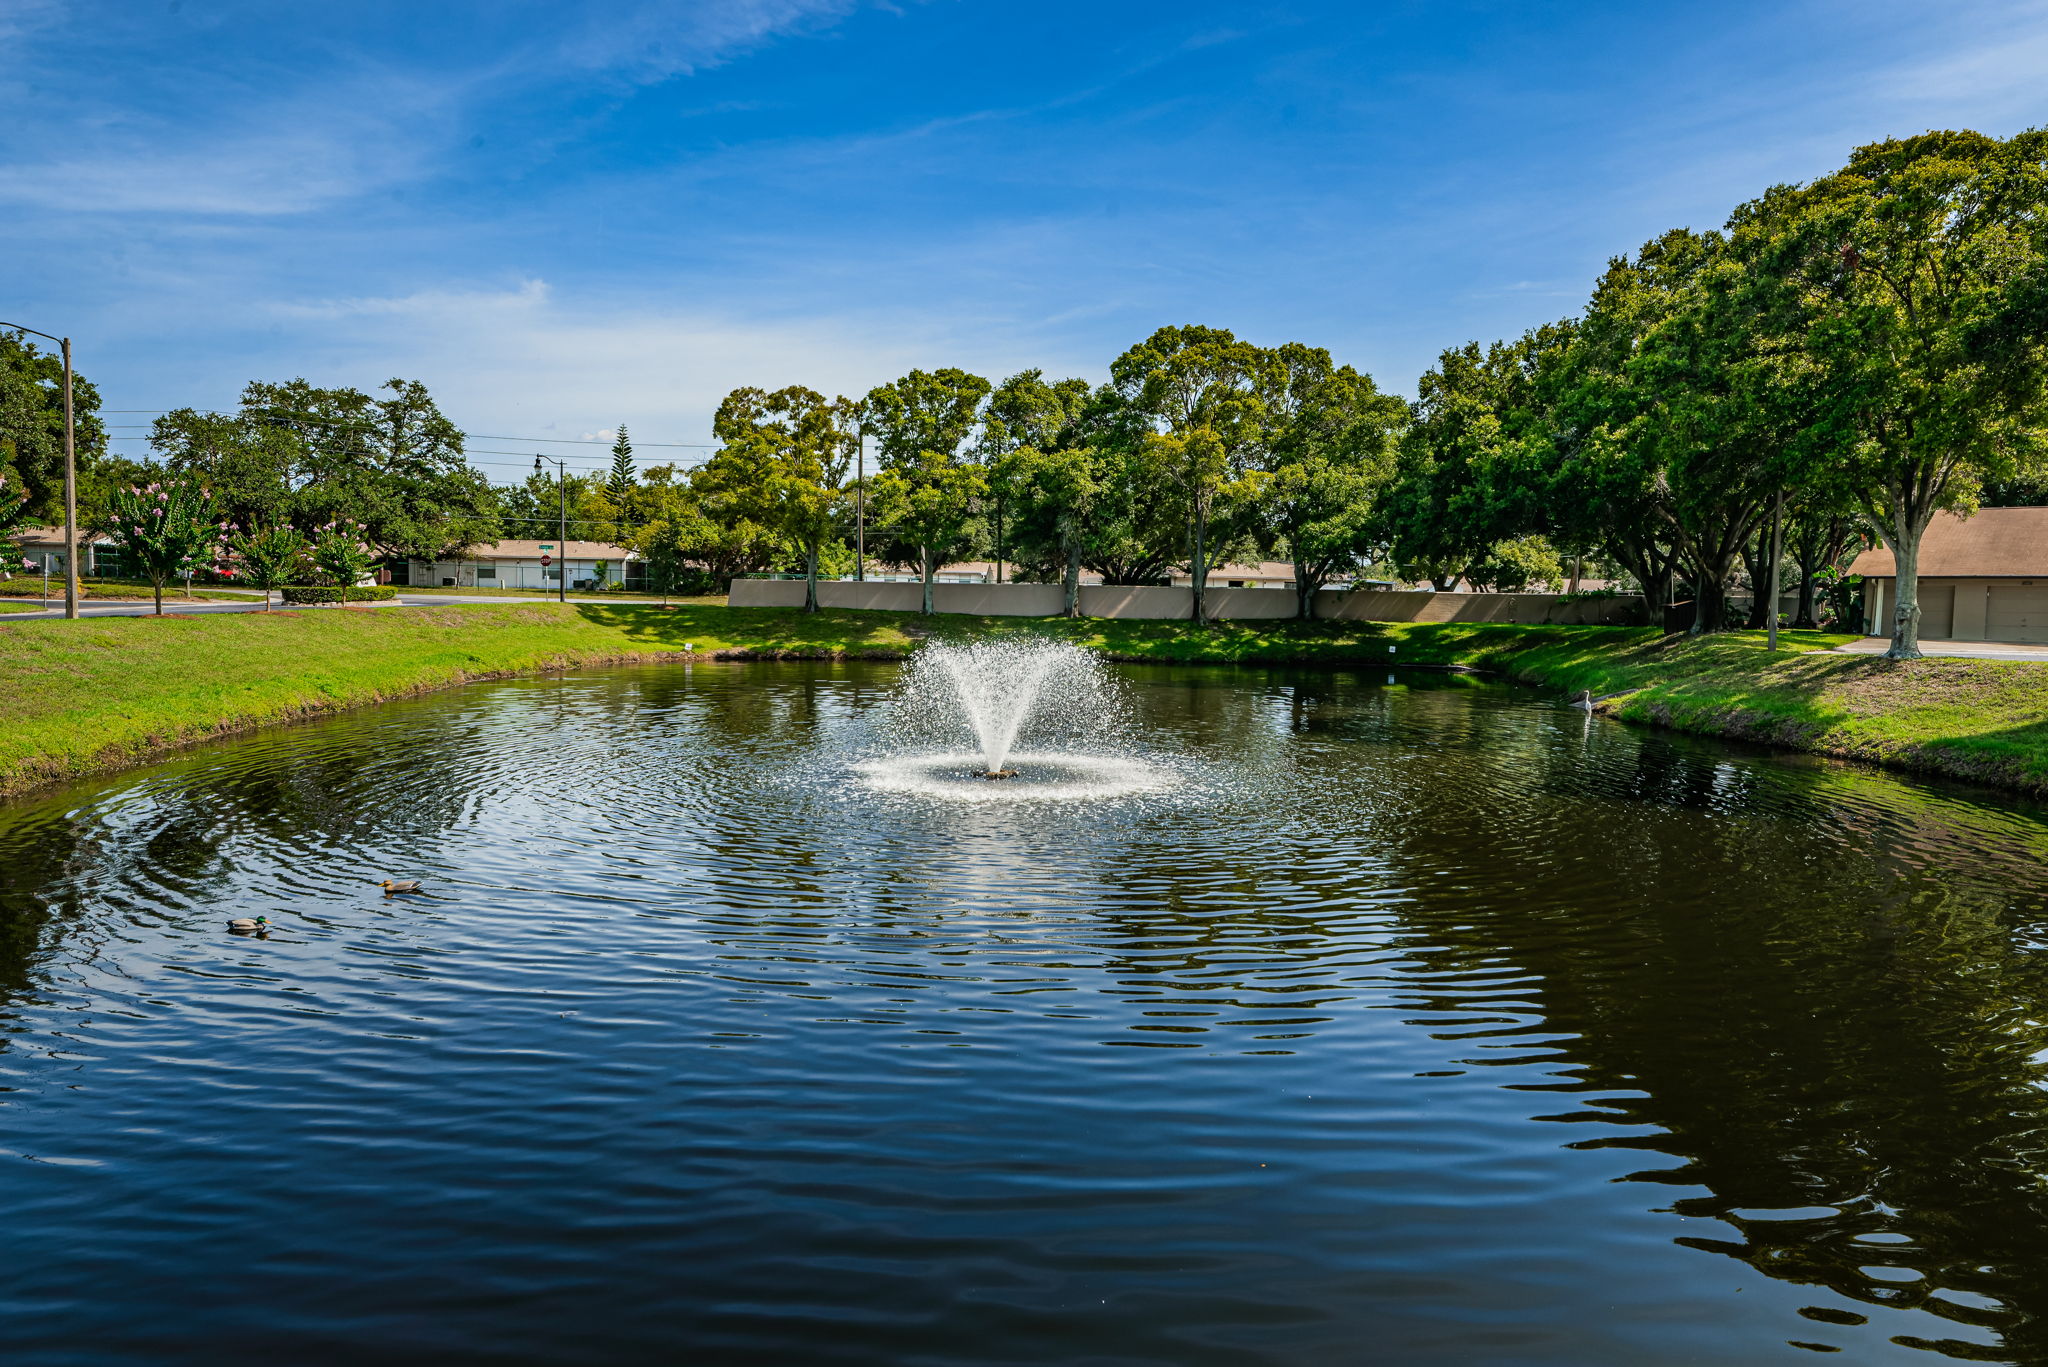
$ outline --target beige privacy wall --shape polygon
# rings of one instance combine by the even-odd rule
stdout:
[[[1547,594],[1477,594],[1324,590],[1317,597],[1317,617],[1336,620],[1641,625],[1647,620],[1645,602],[1641,597],[1587,598],[1566,602]],[[1016,616],[1056,616],[1062,611],[1063,589],[1057,584],[934,584],[934,610],[943,613]],[[1185,620],[1192,616],[1193,589],[1186,587],[1082,586],[1078,605],[1083,616],[1124,619]],[[832,581],[817,584],[821,607],[914,612],[922,606],[922,586],[915,583]],[[1296,618],[1298,597],[1292,589],[1210,588],[1205,596],[1211,617],[1232,620]],[[733,581],[728,601],[733,607],[801,607],[806,585],[796,580],[742,579]]]

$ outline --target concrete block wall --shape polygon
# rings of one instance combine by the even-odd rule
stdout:
[[[1317,597],[1317,615],[1333,620],[1444,622],[1503,622],[1523,624],[1640,625],[1646,621],[1646,606],[1640,597],[1590,598],[1560,603],[1558,595],[1323,590]],[[1019,616],[1056,616],[1063,610],[1063,589],[1057,584],[934,584],[934,610],[943,613]],[[1186,620],[1192,616],[1192,588],[1155,586],[1082,586],[1077,603],[1084,617],[1138,620]],[[912,612],[920,610],[923,589],[916,583],[821,581],[817,589],[822,607]],[[1206,596],[1209,613],[1220,620],[1282,620],[1297,617],[1298,599],[1294,589],[1210,588]],[[735,579],[727,602],[736,607],[801,607],[805,585],[794,580]]]

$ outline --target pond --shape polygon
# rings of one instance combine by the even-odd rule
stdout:
[[[1425,675],[1120,668],[1132,746],[1157,780],[1071,800],[951,801],[863,780],[896,667],[846,663],[653,666],[490,684],[211,745],[151,768],[0,806],[0,1186],[10,1246],[1,1324],[12,1364],[657,1362],[911,1364],[1760,1364],[1838,1350],[1855,1363],[2048,1362],[2048,829],[2042,810],[1982,793],[1620,726],[1533,691]],[[381,877],[422,878],[420,896],[383,897]],[[228,934],[227,919],[262,915],[268,939]]]

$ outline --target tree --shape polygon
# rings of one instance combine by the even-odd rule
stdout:
[[[1555,339],[1540,330],[1512,343],[1496,342],[1483,349],[1475,342],[1441,352],[1437,366],[1422,376],[1408,426],[1401,436],[1381,524],[1401,575],[1448,590],[1499,541],[1526,532],[1540,521],[1540,483],[1530,477],[1525,443],[1537,405],[1534,377],[1539,358]]]
[[[1266,473],[1271,477],[1259,507],[1263,544],[1287,556],[1294,565],[1299,617],[1314,618],[1317,592],[1339,571],[1355,569],[1375,543],[1375,498],[1393,476],[1397,439],[1407,420],[1408,405],[1397,397],[1378,393],[1369,377],[1333,363],[1328,351],[1291,342],[1275,350],[1265,371],[1271,387],[1263,405],[1268,430],[1263,446]]]
[[[668,573],[670,587],[684,583],[688,567],[699,568],[719,591],[726,591],[734,577],[766,568],[781,547],[774,530],[753,519],[744,470],[734,478],[717,456],[685,478],[675,465],[650,467],[644,472],[639,497],[642,522],[632,531],[630,545],[647,559],[651,575]]]
[[[851,404],[843,398],[832,402],[806,387],[790,386],[771,394],[751,387],[735,390],[722,402],[714,419],[714,433],[721,443],[721,451],[750,472],[758,517],[801,555],[806,588],[805,612],[818,611],[817,585],[821,548],[838,535],[843,521],[847,478],[855,455],[841,411]]]
[[[6,536],[25,523],[28,515],[29,498],[18,482],[11,484],[6,472],[0,472],[0,536]]]
[[[605,497],[612,509],[614,538],[623,543],[627,534],[627,525],[633,514],[634,497],[638,483],[631,447],[626,426],[621,423],[612,448],[612,464],[604,486]]]
[[[241,530],[231,526],[228,530],[227,551],[236,578],[265,592],[265,612],[271,611],[270,593],[302,581],[310,569],[308,539],[297,530],[287,525]]]
[[[1555,549],[1540,535],[1528,535],[1501,540],[1468,565],[1465,577],[1474,589],[1483,592],[1515,593],[1525,591],[1533,584],[1541,583],[1554,589],[1564,577],[1563,564]]]
[[[156,615],[162,615],[163,588],[189,572],[216,562],[225,525],[218,520],[211,492],[194,479],[174,477],[145,486],[132,486],[113,494],[102,529],[113,538],[125,556],[152,585]]]
[[[2048,130],[2035,129],[2002,140],[1972,132],[1939,131],[1859,147],[1842,170],[1802,186],[1779,186],[1737,211],[1731,223],[1737,247],[1761,277],[1776,284],[1781,329],[1820,373],[1824,422],[1839,435],[1833,450],[1870,521],[1895,555],[1897,582],[1889,658],[1919,657],[1918,551],[1927,528],[1938,510],[1971,511],[1987,485],[2026,478],[2048,466],[2048,331],[2037,294],[2048,270]]]
[[[932,578],[940,564],[973,548],[978,530],[978,501],[986,488],[985,471],[963,460],[963,449],[974,432],[979,405],[992,389],[987,379],[953,368],[930,372],[914,370],[898,381],[872,389],[864,401],[868,430],[877,437],[880,471],[872,486],[877,524],[892,544],[887,551],[899,564],[909,555],[915,555],[923,587],[922,613],[933,612]]]
[[[1077,421],[1090,396],[1088,382],[1074,378],[1048,383],[1039,369],[1031,369],[1009,377],[993,390],[983,412],[981,432],[976,444],[976,456],[986,470],[993,525],[992,538],[998,581],[1005,560],[1019,558],[1011,554],[1018,545],[1015,521],[1026,512],[1021,500],[1030,498],[1032,491],[1009,477],[1030,463],[1018,460],[1025,452],[1054,453],[1072,446],[1077,438]],[[1021,545],[1031,546],[1028,530]]]
[[[311,543],[310,558],[317,571],[341,591],[340,600],[346,603],[351,591],[376,564],[377,553],[367,540],[368,527],[360,522],[336,521],[317,529]]]
[[[1206,588],[1210,564],[1250,538],[1258,493],[1268,478],[1255,464],[1255,450],[1262,433],[1262,397],[1271,357],[1225,330],[1198,326],[1164,327],[1111,362],[1108,390],[1114,407],[1107,428],[1127,454],[1136,454],[1152,478],[1164,479],[1178,494],[1185,532],[1184,546],[1193,587],[1192,618],[1207,623]]]
[[[299,378],[283,384],[251,382],[234,414],[212,414],[183,408],[156,420],[151,445],[173,470],[195,474],[219,491],[230,519],[245,527],[288,522],[306,532],[338,519],[364,524],[368,541],[391,555],[428,560],[457,558],[477,544],[502,536],[496,495],[483,475],[466,462],[462,432],[441,413],[423,384],[391,379],[374,395],[350,388],[322,389]]]
[[[64,422],[61,354],[39,350],[23,333],[0,331],[0,476],[11,473],[16,488],[24,497],[23,518],[30,523],[57,524],[63,520]],[[96,414],[100,401],[96,387],[73,372],[73,395],[76,469],[82,486],[105,450],[105,432]]]

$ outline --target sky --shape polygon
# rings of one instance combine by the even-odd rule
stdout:
[[[856,394],[916,367],[962,366],[997,379],[1028,367],[1099,380],[1115,354],[1167,323],[1224,326],[1255,342],[1319,344],[1404,395],[1443,348],[1507,336],[1577,311],[1605,261],[1674,226],[1711,227],[1770,184],[1824,175],[1859,144],[1944,126],[2004,135],[2048,121],[2048,1],[1579,4],[863,0],[419,0],[278,6],[269,0],[0,0],[0,319],[71,336],[112,423],[142,424],[167,407],[229,408],[250,379],[372,387],[396,376],[424,381],[497,477],[514,479],[538,449],[597,465],[612,431],[627,423],[643,463],[698,457],[722,394],[742,384]],[[144,452],[141,425],[115,429],[125,454]]]

